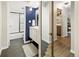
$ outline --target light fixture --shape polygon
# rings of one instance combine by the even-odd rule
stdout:
[[[31,11],[32,11],[32,8],[28,9]]]
[[[71,4],[71,2],[65,2],[64,5],[65,7],[69,7]]]
[[[67,2],[63,4],[67,5],[70,4],[68,3],[70,2]]]

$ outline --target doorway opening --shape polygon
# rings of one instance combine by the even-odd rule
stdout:
[[[3,13],[7,13],[4,15],[6,15],[6,19],[5,23],[6,22],[7,33],[6,37],[7,36],[6,40],[7,44],[6,43],[4,44],[8,45],[8,47],[3,49],[2,50],[1,56],[4,57],[38,57],[39,55],[39,51],[37,51],[41,48],[39,48],[40,42],[39,43],[40,39],[40,32],[39,34],[40,29],[39,31],[40,23],[39,25],[40,21],[39,19],[40,17],[39,18],[40,13],[40,9],[39,11],[40,7],[39,9],[40,5],[40,2],[23,1],[16,1],[10,2],[12,1],[8,1],[4,3],[3,5],[4,7],[2,8],[6,10],[3,10]],[[6,3],[6,5],[4,4]]]
[[[53,53],[54,57],[70,57],[75,56],[70,52],[71,48],[71,16],[70,18],[71,14],[71,2],[58,1],[54,1],[53,6],[53,40],[54,38],[53,42],[54,40],[53,45]]]

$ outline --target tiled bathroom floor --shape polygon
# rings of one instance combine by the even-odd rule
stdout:
[[[10,45],[10,47],[9,48],[2,51],[1,57],[25,57],[25,55],[22,47],[23,43],[23,39],[13,39],[15,40],[11,40]]]

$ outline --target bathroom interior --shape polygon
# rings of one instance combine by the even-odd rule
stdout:
[[[34,57],[34,56],[38,57],[39,55],[39,50],[38,52],[39,48],[39,8],[40,2],[22,1],[23,2],[19,1],[8,1],[6,2],[7,4],[7,21],[8,19],[7,24],[7,35],[9,47],[7,49],[3,49],[1,55],[3,57]]]

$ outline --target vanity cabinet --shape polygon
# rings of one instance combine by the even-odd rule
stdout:
[[[33,26],[35,27],[30,27],[30,38],[38,44],[39,44],[39,30],[38,26]]]

